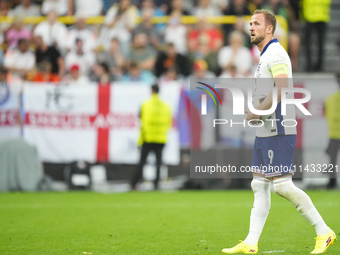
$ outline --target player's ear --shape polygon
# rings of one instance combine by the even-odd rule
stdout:
[[[268,34],[272,34],[273,28],[272,24],[271,26],[270,24],[267,28],[267,32]]]

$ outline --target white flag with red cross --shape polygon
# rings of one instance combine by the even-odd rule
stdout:
[[[140,153],[137,144],[139,133],[139,113],[142,103],[151,96],[150,87],[143,84],[135,83],[128,84],[116,83],[110,86],[100,86],[93,84],[69,87],[65,86],[43,85],[28,83],[24,87],[24,107],[25,115],[24,138],[30,143],[37,147],[40,156],[44,162],[67,162],[75,160],[84,160],[90,162],[104,162],[133,164],[138,163]],[[163,158],[163,163],[174,165],[179,163],[179,138],[175,117],[178,111],[180,88],[177,84],[162,87],[160,95],[171,107],[173,116],[173,126],[168,134],[168,141],[164,149]]]

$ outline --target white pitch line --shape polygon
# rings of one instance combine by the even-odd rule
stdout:
[[[264,251],[261,253],[283,253],[286,251],[282,250],[276,250],[272,251]]]

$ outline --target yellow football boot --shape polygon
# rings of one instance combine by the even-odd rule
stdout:
[[[256,244],[253,246],[248,245],[244,242],[240,240],[241,243],[231,248],[226,248],[222,250],[223,253],[230,254],[235,254],[239,253],[246,254],[257,254],[258,252],[258,244]]]
[[[337,240],[334,231],[330,229],[330,231],[328,234],[324,235],[319,235],[315,238],[316,240],[316,242],[314,250],[309,254],[319,254],[326,253],[327,248],[332,245],[334,245],[334,242]]]

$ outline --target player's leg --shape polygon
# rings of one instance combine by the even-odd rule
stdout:
[[[132,189],[136,189],[136,185],[138,182],[142,177],[143,172],[143,168],[145,164],[147,157],[150,151],[150,145],[149,143],[145,143],[142,145],[141,152],[140,161],[136,170],[135,174],[132,179],[131,182],[131,187]]]
[[[314,226],[316,231],[317,235],[323,235],[328,233],[329,229],[320,215],[313,204],[309,196],[303,191],[294,185],[292,181],[292,176],[290,175],[274,178],[273,182],[275,191],[279,196],[283,197],[292,203],[296,207],[298,211],[310,224]]]
[[[270,189],[271,181],[262,175],[257,174],[253,174],[253,179],[251,185],[254,195],[254,200],[253,207],[251,211],[249,232],[248,235],[244,241],[248,245],[252,246],[257,244],[261,234],[267,218],[270,209],[271,199]]]
[[[252,189],[254,193],[254,202],[253,207],[251,211],[249,233],[245,240],[235,246],[231,248],[227,248],[222,250],[223,253],[232,254],[238,253],[251,254],[256,254],[258,251],[258,241],[261,233],[269,212],[270,206],[270,181],[266,178],[264,178],[264,175],[258,173],[262,172],[261,166],[263,166],[263,162],[259,138],[256,137],[254,145],[253,155],[252,162],[251,166],[254,172],[259,172],[257,173],[253,173],[253,179],[251,185]]]
[[[274,190],[279,195],[291,202],[297,209],[300,213],[310,224],[314,226],[318,236],[317,238],[316,247],[312,253],[314,254],[323,253],[336,239],[334,232],[327,226],[319,213],[316,209],[308,195],[303,191],[294,185],[292,181],[292,174],[290,172],[294,163],[294,152],[296,140],[296,135],[288,135],[286,136],[278,136],[270,138],[270,142],[266,143],[262,146],[264,150],[268,150],[268,159],[264,158],[265,165],[269,163],[273,166],[282,166],[278,172],[266,173],[266,177],[270,176],[273,177]]]
[[[154,183],[154,187],[156,191],[158,189],[158,185],[160,176],[160,169],[162,161],[162,152],[164,145],[165,144],[154,144],[154,150],[156,157],[156,177]]]
[[[254,200],[253,207],[251,211],[249,232],[245,240],[235,246],[231,248],[222,250],[223,253],[232,254],[238,253],[251,254],[256,254],[258,251],[258,241],[262,232],[264,226],[269,213],[270,205],[270,186],[271,182],[266,178],[262,175],[258,174],[253,174],[253,179],[251,183],[251,186],[254,193]]]
[[[309,196],[303,191],[294,185],[292,181],[292,175],[282,176],[283,177],[274,178],[274,188],[276,193],[289,201],[296,207],[298,211],[315,229],[318,236],[316,239],[316,244],[315,248],[312,252],[312,254],[317,254],[324,253],[328,247],[336,241],[336,237],[333,231],[328,227],[319,213],[312,202]]]

